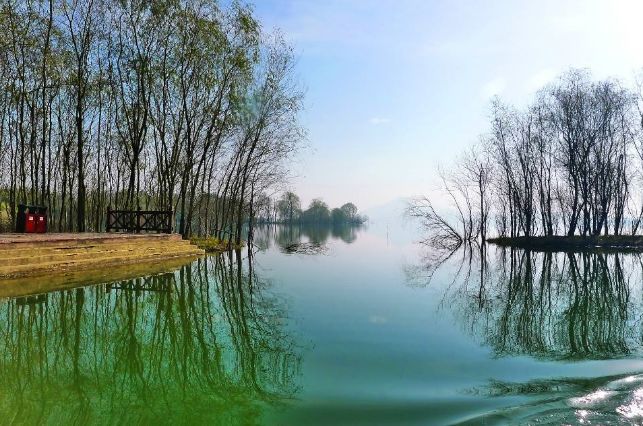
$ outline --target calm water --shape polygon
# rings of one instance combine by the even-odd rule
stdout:
[[[264,424],[287,425],[316,424],[637,424],[643,421],[643,330],[642,259],[632,254],[544,254],[488,249],[459,250],[449,256],[413,242],[421,237],[411,229],[387,230],[373,226],[369,229],[318,229],[264,228],[256,231],[255,242],[260,249],[253,256],[245,252],[203,259],[172,273],[0,302],[0,423],[37,424]]]

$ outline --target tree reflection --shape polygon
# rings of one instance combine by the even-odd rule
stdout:
[[[357,239],[358,231],[365,225],[357,224],[343,224],[316,224],[272,225],[262,225],[255,228],[252,241],[253,245],[263,250],[270,248],[272,242],[275,242],[281,250],[288,253],[292,252],[290,248],[299,244],[311,245],[315,247],[323,248],[328,242],[330,238],[343,241],[348,244],[352,243]]]
[[[430,279],[439,271],[447,277],[456,277],[445,286],[444,297],[449,303],[464,326],[485,344],[491,347],[496,356],[527,355],[552,359],[596,359],[626,356],[641,349],[640,327],[641,297],[637,284],[642,280],[640,255],[602,252],[559,253],[499,249],[490,255],[486,246],[460,251],[461,257],[453,254],[437,263],[425,263],[410,271],[416,283],[419,276]],[[633,297],[631,293],[639,291],[639,296]]]
[[[0,341],[4,347],[0,354],[0,402],[5,418],[19,419],[19,423],[175,423],[250,424],[259,422],[263,405],[278,403],[296,395],[301,358],[295,340],[287,332],[284,302],[271,294],[267,285],[253,273],[251,261],[245,269],[240,252],[198,261],[177,272],[98,286],[58,292],[36,297],[9,300],[1,305]]]
[[[361,229],[363,225],[359,224],[352,224],[341,223],[337,224],[331,224],[331,233],[334,238],[339,239],[343,241],[348,244],[352,243],[356,240],[357,236],[357,230]]]

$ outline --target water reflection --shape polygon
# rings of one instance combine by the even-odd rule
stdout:
[[[308,254],[324,254],[327,250],[327,243],[332,239],[340,240],[348,244],[353,243],[356,239],[359,231],[363,229],[364,225],[354,224],[340,224],[312,225],[299,224],[295,225],[265,225],[257,226],[254,230],[252,243],[260,249],[265,250],[271,248],[272,244],[276,244],[282,252],[289,254],[291,253]]]
[[[417,287],[445,283],[441,291],[443,299],[439,309],[451,312],[464,330],[483,346],[490,348],[494,357],[500,358],[524,355],[548,361],[573,361],[604,360],[640,356],[643,348],[641,316],[643,309],[641,282],[643,277],[642,254],[594,251],[590,252],[549,253],[481,246],[468,246],[454,252],[427,250],[421,263],[407,268],[409,283]],[[491,379],[487,385],[464,390],[465,394],[477,397],[498,397],[510,401],[523,400],[518,404],[469,419],[465,424],[635,424],[643,418],[643,376],[638,365],[632,364],[635,370],[618,376],[546,378],[514,383]]]
[[[0,402],[5,419],[14,419],[20,423],[82,424],[87,423],[168,423],[249,424],[260,423],[263,405],[278,403],[294,397],[298,391],[297,380],[300,373],[301,357],[295,339],[288,333],[284,301],[270,292],[269,284],[256,277],[250,261],[245,266],[240,252],[201,260],[174,273],[121,281],[115,283],[8,300],[0,305],[0,345]]]
[[[446,273],[453,279],[443,295],[466,330],[493,350],[495,356],[527,355],[551,359],[608,359],[630,355],[641,351],[641,293],[638,285],[641,281],[641,255],[597,252],[573,253],[550,253],[470,247],[446,257],[433,254],[427,256],[422,264],[408,271],[414,285],[427,283],[439,271]]]

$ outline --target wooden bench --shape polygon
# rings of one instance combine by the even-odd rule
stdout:
[[[107,211],[106,232],[121,231],[133,233],[149,232],[166,233],[172,233],[172,223],[173,215],[171,210],[167,211],[153,211],[131,210],[111,210],[109,207]]]

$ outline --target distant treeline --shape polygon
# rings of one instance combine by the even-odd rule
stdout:
[[[356,225],[363,224],[367,219],[366,217],[358,214],[358,209],[353,203],[349,202],[337,208],[330,209],[328,205],[320,199],[313,199],[306,210],[302,210],[300,198],[292,192],[285,192],[281,197],[275,200],[264,196],[260,197],[255,204],[256,209],[253,216],[256,223],[293,224],[327,225],[330,224],[351,224]]]
[[[44,1],[10,0],[0,6],[0,204],[0,227],[11,227],[19,202],[49,206],[49,228],[58,231],[104,231],[106,209],[174,210],[178,231],[184,235],[203,234],[239,239],[257,197],[283,181],[288,174],[288,164],[304,136],[297,117],[302,105],[302,93],[293,75],[294,58],[290,47],[277,35],[264,33],[250,6],[234,1],[221,5],[215,0],[131,0]]]
[[[490,132],[482,136],[480,142],[465,153],[448,172],[441,172],[443,190],[450,209],[441,210],[430,197],[414,201],[409,208],[411,215],[419,217],[432,232],[431,242],[450,245],[466,241],[485,240],[491,232],[501,236],[604,235],[635,234],[640,231],[643,217],[643,136],[643,99],[640,85],[636,91],[625,87],[617,79],[593,80],[587,71],[571,70],[540,91],[531,105],[523,109],[516,109],[496,99],[492,102]]]

